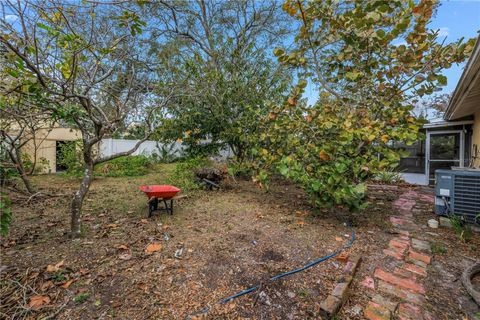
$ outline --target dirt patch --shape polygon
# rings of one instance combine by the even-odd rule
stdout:
[[[280,261],[284,260],[284,259],[283,255],[273,250],[266,250],[262,255],[262,260],[267,261]]]
[[[353,284],[353,295],[347,302],[341,318],[362,319],[357,307],[366,305],[366,300],[358,283],[362,276],[373,272],[378,254],[392,235],[386,218],[391,214],[392,202],[402,190],[383,188],[370,192],[370,207],[363,212],[351,213],[344,209],[314,210],[302,190],[281,180],[274,181],[268,193],[249,182],[239,180],[233,189],[220,191],[198,191],[177,202],[173,216],[158,214],[147,220],[146,198],[138,189],[139,184],[164,184],[172,166],[158,166],[152,174],[134,178],[103,178],[95,180],[84,206],[82,238],[72,241],[64,236],[68,230],[68,197],[48,198],[28,206],[22,201],[14,201],[15,216],[10,236],[2,240],[1,264],[7,268],[1,275],[3,281],[16,278],[18,274],[26,274],[26,281],[32,290],[23,291],[16,303],[24,307],[31,295],[48,295],[50,302],[38,310],[27,310],[26,315],[32,318],[58,313],[58,319],[86,319],[102,317],[125,319],[181,319],[209,306],[208,318],[300,319],[319,318],[319,305],[341,275],[343,263],[332,259],[300,273],[272,283],[267,280],[272,276],[299,267],[331,252],[346,243],[351,235],[343,222],[352,221],[357,238],[349,253],[363,255],[363,261]],[[49,187],[53,192],[72,193],[78,181],[54,175],[36,177],[34,182],[41,187]],[[262,289],[226,304],[216,304],[219,300],[258,284]],[[159,242],[162,249],[151,254],[145,253],[146,245]],[[57,273],[47,272],[47,265],[65,262]],[[3,304],[0,311],[13,315]]]

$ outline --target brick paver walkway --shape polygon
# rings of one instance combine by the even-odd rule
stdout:
[[[388,242],[388,247],[383,250],[384,256],[371,277],[366,277],[361,284],[373,292],[372,297],[364,311],[364,316],[370,320],[390,319],[394,316],[402,320],[429,320],[433,318],[423,308],[425,289],[422,283],[424,278],[428,275],[427,267],[431,261],[431,249],[429,243],[413,237],[416,231],[420,231],[420,227],[415,224],[412,210],[418,199],[429,201],[429,196],[412,191],[408,191],[400,196],[394,203],[397,214],[390,216],[390,221],[398,235]]]

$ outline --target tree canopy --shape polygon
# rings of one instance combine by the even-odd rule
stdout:
[[[256,152],[261,158],[260,164],[266,169],[272,169],[302,185],[311,196],[316,206],[331,206],[335,204],[344,204],[351,208],[363,207],[364,181],[376,173],[396,166],[401,154],[390,147],[393,140],[410,144],[416,141],[423,120],[413,117],[412,110],[418,98],[432,93],[448,81],[441,71],[465,60],[473,47],[474,39],[446,43],[439,39],[438,31],[428,29],[428,25],[438,5],[435,1],[426,0],[416,3],[412,1],[289,1],[284,2],[283,8],[293,18],[301,22],[296,39],[297,49],[288,51],[278,48],[274,51],[282,63],[299,67],[301,79],[285,101],[272,107],[270,114],[265,120],[265,129],[259,140],[263,142],[263,148],[257,148]],[[318,100],[312,107],[301,102],[301,98],[308,80],[321,92]]]

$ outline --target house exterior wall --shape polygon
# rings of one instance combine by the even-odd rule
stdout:
[[[56,173],[56,141],[74,141],[82,138],[79,130],[64,128],[53,128],[51,129],[41,129],[37,131],[35,141],[31,140],[24,146],[23,151],[29,158],[31,160],[36,159],[38,173]]]
[[[480,110],[473,114],[475,115],[474,116],[473,132],[472,137],[472,151],[474,150],[473,145],[477,145],[477,152],[478,152],[476,160],[474,164],[475,167],[480,167],[480,116]]]

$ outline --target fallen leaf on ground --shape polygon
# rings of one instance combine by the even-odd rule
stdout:
[[[66,289],[74,282],[73,278],[72,280],[70,280],[66,282],[61,285],[62,288]]]
[[[64,265],[64,261],[63,260],[54,265],[48,265],[46,271],[49,272],[56,272]]]
[[[43,283],[42,282],[41,288],[40,286],[41,291],[45,291],[49,289],[49,288],[53,286],[53,282],[49,280],[50,281],[47,281]]]
[[[146,247],[145,252],[148,254],[153,254],[153,252],[160,251],[161,249],[162,248],[160,243],[151,243]]]
[[[348,261],[349,255],[348,253],[344,252],[343,252],[336,257],[334,258],[338,261],[345,263]]]
[[[305,225],[305,221],[301,220],[297,220],[296,224],[297,222],[297,224],[302,226]]]
[[[119,255],[119,257],[117,257],[121,260],[129,260],[133,257],[131,256],[133,255],[127,253]]]
[[[118,225],[113,223],[114,224],[109,224],[105,226],[108,228],[112,228],[113,229],[118,228]]]
[[[120,245],[117,245],[116,248],[120,250],[128,250],[128,246],[127,245],[123,245],[124,244]]]
[[[89,271],[85,268],[80,268],[78,272],[79,274],[84,275],[88,273]]]
[[[30,300],[28,304],[28,307],[36,310],[41,308],[43,305],[48,304],[49,304],[51,300],[50,300],[49,296],[46,296],[37,295],[30,297]]]
[[[144,224],[148,224],[150,222],[146,219],[141,219],[140,222]]]
[[[142,282],[138,284],[138,288],[145,292],[149,291],[148,290],[148,288],[147,284],[146,284]]]
[[[297,210],[295,213],[297,217],[305,217],[309,215],[311,213],[308,211],[301,211]]]
[[[338,241],[343,241],[343,239],[342,238],[337,236],[336,238],[335,236],[335,240]]]

